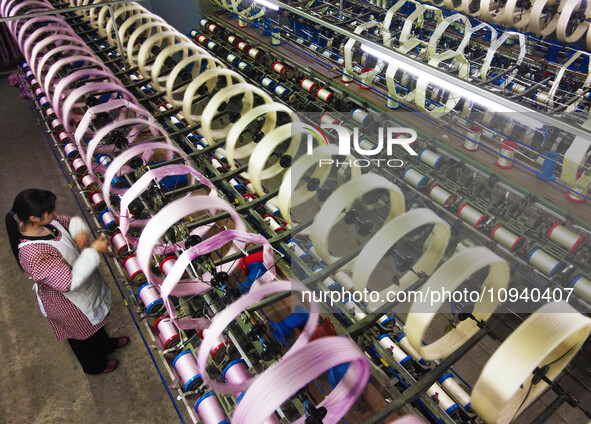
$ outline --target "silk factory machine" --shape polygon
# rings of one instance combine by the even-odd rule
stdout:
[[[413,0],[202,0],[190,31],[182,33],[152,11],[155,2],[80,0],[0,0],[0,15],[25,58],[18,73],[71,182],[84,200],[95,227],[111,237],[110,262],[120,292],[139,327],[181,422],[210,424],[457,423],[588,423],[591,418],[591,193],[591,131],[591,3],[580,0],[434,0],[430,2]]]

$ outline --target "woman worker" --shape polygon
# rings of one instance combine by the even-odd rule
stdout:
[[[108,244],[103,236],[84,248],[89,236],[87,227],[81,218],[56,215],[55,207],[56,195],[46,190],[28,189],[18,194],[11,209],[5,219],[12,250],[21,268],[30,275],[35,282],[34,287],[42,314],[48,319],[58,341],[66,338],[86,374],[101,374],[113,372],[119,366],[119,361],[107,357],[112,352],[129,344],[129,337],[109,338],[104,327],[108,319],[112,294],[97,270],[100,260],[100,254],[106,251]]]

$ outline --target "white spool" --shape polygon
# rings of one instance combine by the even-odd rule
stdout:
[[[379,344],[391,353],[393,357],[398,363],[402,365],[412,359],[412,357],[401,350],[392,340],[388,334],[383,334],[378,338]]]
[[[556,272],[564,263],[545,252],[539,247],[535,247],[529,254],[526,260],[527,262],[546,275],[552,277]]]
[[[463,147],[467,150],[473,152],[478,150],[479,146],[478,142],[482,133],[482,127],[475,125],[470,125],[467,129],[466,139],[464,139]]]
[[[549,387],[543,380],[532,386],[532,370],[549,365],[549,370],[546,376],[550,381],[554,380],[578,352],[591,330],[591,320],[566,303],[547,303],[533,313],[514,331],[507,338],[488,360],[472,390],[472,409],[487,423],[508,424],[538,398]]]
[[[502,224],[498,224],[498,225],[494,227],[490,234],[490,238],[498,242],[507,248],[512,252],[525,240],[522,236],[518,236],[514,234],[505,228]]]
[[[300,83],[300,87],[304,90],[312,94],[315,94],[318,89],[318,84],[312,80],[307,78],[304,78]]]
[[[418,351],[413,347],[408,338],[406,333],[402,333],[396,338],[396,342],[400,345],[403,350],[412,356],[416,360],[420,363],[424,363],[424,359]]]
[[[455,403],[443,389],[439,384],[435,383],[427,390],[427,394],[432,397],[437,397],[438,403],[441,409],[445,411],[448,414],[461,407],[456,403]]]
[[[281,32],[280,28],[273,28],[271,31],[271,44],[275,46],[277,46],[281,44]]]
[[[579,297],[584,300],[591,305],[591,280],[587,279],[584,275],[580,274],[574,278],[572,282],[570,287],[573,288],[573,292]]]
[[[320,88],[316,93],[316,97],[321,100],[328,104],[331,103],[334,98],[334,93],[324,88]]]
[[[506,169],[511,169],[514,165],[513,161],[515,150],[517,150],[517,143],[510,140],[506,140],[501,143],[499,151],[500,155],[495,163],[499,168]]]
[[[430,189],[428,193],[428,196],[437,203],[444,207],[448,206],[449,202],[453,200],[455,196],[442,188],[438,184],[434,184]]]
[[[354,262],[353,273],[354,289],[361,292],[366,289],[374,270],[397,242],[411,232],[425,225],[433,225],[432,235],[427,239],[428,246],[423,246],[421,257],[412,266],[414,272],[410,270],[399,278],[398,284],[383,288],[380,292],[380,299],[385,299],[389,292],[404,290],[419,279],[417,274],[423,272],[429,275],[436,267],[445,251],[451,236],[450,226],[429,209],[414,209],[386,222],[380,230],[367,242]],[[378,301],[377,303],[368,302],[368,308],[376,309],[384,304]],[[362,180],[363,176],[352,181]]]
[[[403,180],[417,189],[422,188],[426,186],[428,182],[428,178],[411,167],[408,167],[402,175]]]
[[[321,115],[320,122],[322,124],[329,125],[338,124],[339,121],[333,117],[328,114],[329,113],[325,113]]]
[[[479,301],[475,302],[473,314],[476,320],[467,319],[458,323],[456,327],[431,343],[424,345],[423,340],[438,310],[446,300],[442,298],[435,302],[431,298],[429,302],[413,303],[406,320],[406,331],[410,342],[425,359],[429,360],[442,359],[447,357],[480,330],[477,322],[487,320],[492,314],[500,302],[496,295],[498,290],[506,289],[509,283],[510,273],[509,265],[501,258],[485,247],[476,247],[461,251],[455,255],[436,270],[421,288],[421,292],[426,296],[429,291],[436,292],[443,290],[453,292],[466,280],[480,270],[489,267],[487,277],[482,283],[481,294],[491,290],[495,291],[492,296],[480,296]]]
[[[286,71],[287,71],[288,67],[282,63],[280,62],[274,62],[272,66],[273,71],[277,73],[281,76],[283,76]]]
[[[438,380],[439,384],[450,394],[452,398],[460,404],[465,410],[469,410],[471,405],[471,398],[469,394],[462,388],[454,378],[453,373],[447,373]]]
[[[472,225],[474,228],[478,228],[488,216],[487,214],[483,214],[474,208],[467,202],[460,207],[457,213],[458,217]]]
[[[420,161],[426,164],[436,170],[438,170],[441,165],[443,161],[443,155],[438,154],[427,148],[426,148],[419,152],[418,157]]]
[[[547,234],[547,238],[553,241],[568,250],[572,253],[575,253],[576,250],[584,240],[584,237],[568,229],[561,224],[556,222],[550,229]]]

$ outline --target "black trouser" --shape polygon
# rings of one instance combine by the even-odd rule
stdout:
[[[107,365],[108,358],[107,356],[116,350],[118,343],[116,338],[109,338],[106,331],[103,326],[101,329],[87,339],[83,340],[68,339],[71,348],[82,366],[84,372],[88,374],[99,374],[103,372]]]

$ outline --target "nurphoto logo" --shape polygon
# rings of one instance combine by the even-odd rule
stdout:
[[[333,165],[338,167],[345,165],[363,168],[373,165],[379,167],[383,166],[392,167],[404,167],[404,161],[397,158],[392,158],[394,151],[394,146],[399,146],[412,156],[416,156],[417,152],[410,145],[417,140],[416,130],[402,127],[379,127],[377,131],[378,135],[377,145],[366,137],[360,136],[358,127],[349,128],[345,126],[336,124],[322,124],[318,127],[307,124],[301,123],[301,133],[306,137],[307,149],[307,154],[312,156],[315,145],[314,138],[320,145],[329,143],[326,130],[331,131],[331,135],[336,136],[338,144],[338,155],[351,157],[345,160],[331,159],[319,159],[319,167]],[[370,158],[383,152],[385,150],[387,158]],[[352,150],[363,158],[352,157]]]

